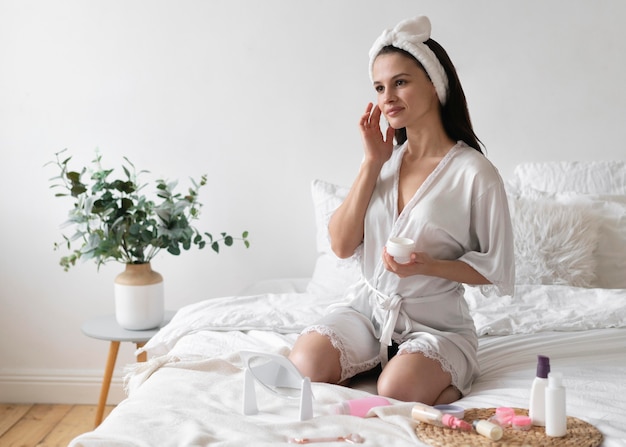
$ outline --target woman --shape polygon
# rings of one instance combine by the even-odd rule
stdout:
[[[433,405],[453,402],[468,392],[479,371],[477,360],[477,335],[463,295],[463,284],[483,285],[492,284],[499,294],[511,293],[514,276],[513,239],[505,192],[498,172],[482,153],[471,124],[464,94],[453,65],[443,48],[430,38],[430,22],[426,16],[406,20],[381,35],[370,50],[370,73],[377,96],[377,105],[369,104],[359,122],[364,144],[364,158],[347,198],[331,217],[329,228],[332,249],[341,258],[357,255],[362,259],[362,279],[348,290],[348,304],[334,306],[324,319],[302,332],[289,357],[303,374],[313,381],[340,383],[381,363],[383,368],[377,382],[378,394],[404,401],[415,401]],[[408,263],[400,265],[383,247],[390,236],[415,239],[415,248]],[[382,114],[389,124],[383,136],[379,123]]]

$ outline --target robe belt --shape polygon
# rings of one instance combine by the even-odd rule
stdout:
[[[412,322],[408,315],[402,308],[402,303],[416,301],[425,302],[438,299],[439,296],[450,293],[453,289],[430,295],[415,297],[404,297],[396,292],[392,295],[387,295],[381,292],[371,285],[363,275],[362,278],[370,291],[374,293],[377,299],[380,308],[386,312],[381,327],[381,334],[379,340],[381,344],[380,352],[381,364],[384,367],[388,361],[387,349],[392,343],[392,339],[399,316],[403,318],[405,327],[403,331],[400,335],[400,339],[412,331]],[[455,288],[462,287],[459,283]]]
[[[394,332],[397,321],[400,315],[403,317],[405,324],[405,329],[401,335],[402,337],[411,331],[411,323],[405,311],[401,309],[402,303],[405,299],[402,295],[395,293],[392,295],[387,295],[381,292],[372,286],[367,279],[364,278],[367,286],[376,296],[380,308],[386,311],[383,322],[381,326],[381,334],[379,340],[381,344],[380,351],[380,357],[383,368],[388,360],[387,351],[387,347],[392,345],[392,336]]]

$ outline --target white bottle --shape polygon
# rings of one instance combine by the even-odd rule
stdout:
[[[545,432],[547,436],[554,437],[561,437],[566,435],[567,429],[566,400],[565,389],[562,385],[562,374],[556,372],[548,374],[548,386],[546,390],[546,417]]]
[[[529,416],[532,420],[532,424],[538,426],[545,426],[545,391],[547,387],[548,379],[548,375],[550,371],[550,365],[549,358],[540,354],[538,357],[537,370],[536,376],[532,384],[530,396],[529,409]]]

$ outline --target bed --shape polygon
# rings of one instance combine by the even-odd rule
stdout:
[[[469,410],[501,407],[528,408],[531,384],[535,376],[537,355],[549,356],[552,370],[563,373],[568,415],[599,430],[603,446],[626,446],[626,253],[626,162],[613,162],[560,162],[520,164],[506,184],[514,229],[517,274],[514,296],[496,297],[488,288],[466,287],[466,296],[478,331],[481,372],[470,393],[455,403]],[[319,317],[328,306],[341,300],[344,288],[358,277],[357,259],[337,260],[330,251],[325,226],[330,215],[346,194],[348,189],[316,179],[311,185],[316,218],[318,256],[311,278],[266,280],[234,296],[200,301],[180,309],[171,321],[143,347],[150,360],[129,367],[126,382],[128,397],[117,406],[98,428],[75,438],[69,446],[254,446],[287,444],[290,438],[338,437],[356,432],[366,440],[363,445],[380,446],[433,445],[417,430],[422,426],[410,417],[411,404],[392,401],[392,405],[375,409],[366,418],[334,414],[333,404],[375,394],[375,378],[370,375],[358,377],[345,386],[311,383],[313,418],[299,420],[299,399],[284,399],[258,386],[254,387],[259,414],[243,415],[244,377],[247,369],[240,353],[250,351],[287,356],[300,330]]]

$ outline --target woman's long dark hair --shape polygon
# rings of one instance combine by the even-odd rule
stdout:
[[[455,68],[448,55],[441,45],[432,39],[428,39],[425,43],[433,52],[439,60],[445,71],[448,78],[448,93],[445,105],[440,107],[441,118],[445,130],[449,137],[455,141],[462,140],[471,147],[482,153],[481,146],[485,147],[474,132],[469,113],[466,98]],[[422,65],[413,55],[406,51],[392,46],[387,46],[382,48],[379,54],[392,53],[399,53],[414,60],[422,69],[424,69]],[[395,138],[397,143],[402,144],[407,140],[406,128],[395,130]]]

